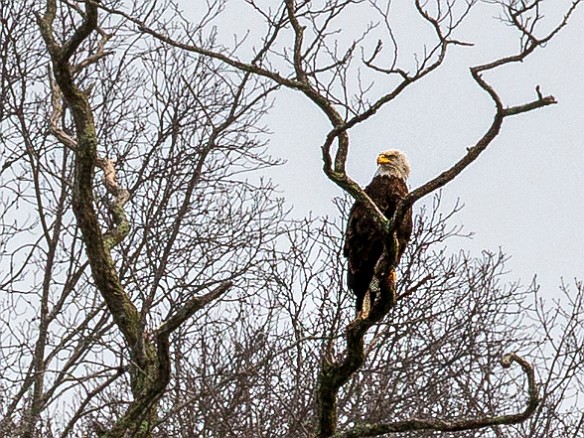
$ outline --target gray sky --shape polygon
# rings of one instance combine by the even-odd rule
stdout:
[[[562,277],[568,281],[584,273],[584,179],[582,173],[584,166],[584,51],[582,44],[584,24],[584,8],[580,8],[566,28],[546,47],[531,55],[527,61],[486,75],[487,80],[497,87],[506,105],[516,105],[536,99],[535,86],[540,84],[543,94],[553,94],[560,103],[506,119],[500,135],[477,161],[444,190],[444,206],[452,206],[458,196],[466,206],[457,219],[467,230],[475,232],[474,239],[460,244],[478,254],[481,249],[497,250],[499,246],[512,257],[508,265],[512,273],[508,280],[519,278],[527,284],[536,273],[546,296],[553,298]],[[348,165],[350,175],[365,186],[376,170],[375,157],[380,150],[396,147],[407,152],[412,165],[411,188],[418,187],[458,160],[482,135],[492,120],[494,108],[490,99],[471,79],[468,66],[516,52],[518,42],[511,30],[493,18],[498,12],[497,8],[481,6],[457,35],[459,39],[476,42],[474,47],[451,47],[446,63],[440,69],[410,88],[396,101],[383,109],[372,119],[351,132],[352,147]],[[340,194],[340,190],[325,178],[321,171],[320,148],[328,126],[323,116],[301,95],[286,91],[279,94],[275,109],[268,118],[268,125],[274,132],[271,141],[271,152],[289,161],[275,176],[298,215],[311,211],[318,213],[335,213],[331,198]],[[566,3],[554,0],[550,3],[559,9],[548,11],[547,17],[553,18],[553,13],[564,10]]]

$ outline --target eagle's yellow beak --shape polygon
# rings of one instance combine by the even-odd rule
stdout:
[[[391,158],[390,160],[386,155],[382,154],[380,154],[377,158],[377,164],[380,165],[387,164],[391,162]]]

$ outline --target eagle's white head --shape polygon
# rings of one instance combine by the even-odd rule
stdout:
[[[410,173],[410,166],[407,157],[403,152],[394,149],[390,149],[379,154],[377,158],[378,170],[377,174],[380,175],[395,176],[407,181]]]

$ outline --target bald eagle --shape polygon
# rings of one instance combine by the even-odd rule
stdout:
[[[375,266],[383,251],[383,243],[380,232],[362,202],[358,201],[351,207],[345,236],[344,253],[348,260],[348,286],[356,296],[356,310],[358,315],[362,312],[364,300],[374,273]],[[409,164],[406,156],[398,150],[389,150],[379,154],[377,160],[378,170],[370,184],[364,190],[387,218],[391,218],[396,208],[397,203],[408,194],[408,188],[406,182],[410,172]],[[398,243],[398,254],[389,255],[400,259],[412,234],[412,213],[410,208],[406,212],[401,222],[396,229],[396,235]],[[370,294],[370,306],[374,303],[375,296]]]

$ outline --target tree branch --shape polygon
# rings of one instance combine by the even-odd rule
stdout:
[[[71,56],[75,53],[81,44],[97,27],[98,9],[95,5],[99,4],[99,0],[94,0],[91,2],[86,2],[85,16],[83,22],[76,30],[70,39],[63,47],[63,61],[68,61]]]
[[[232,286],[232,282],[225,282],[204,296],[191,298],[187,303],[157,329],[154,335],[156,342],[156,370],[151,370],[147,377],[150,381],[143,392],[131,402],[124,416],[120,418],[109,432],[103,438],[122,437],[130,425],[138,425],[147,417],[146,413],[150,411],[163,394],[170,380],[171,372],[171,362],[169,350],[169,338],[173,331],[198,311],[224,294]],[[152,424],[148,423],[148,428],[152,427]]]
[[[373,283],[377,283],[375,287],[379,293],[379,298],[375,301],[369,314],[364,317],[359,316],[348,325],[346,331],[346,353],[341,361],[333,361],[332,343],[330,344],[328,353],[324,355],[318,379],[317,392],[318,427],[317,436],[323,438],[332,436],[336,432],[337,418],[337,408],[336,403],[338,391],[363,364],[365,359],[364,344],[364,336],[371,327],[383,319],[395,302],[396,290],[395,278],[388,280],[394,261],[389,259],[387,248],[376,264]],[[392,243],[397,246],[397,241]],[[393,253],[397,253],[396,248]]]
[[[365,424],[357,426],[347,431],[335,434],[333,438],[352,438],[377,436],[392,433],[419,431],[429,431],[452,432],[478,429],[500,425],[509,425],[523,422],[531,416],[539,404],[537,384],[533,368],[525,359],[514,353],[504,355],[501,361],[503,367],[508,368],[514,363],[518,363],[525,374],[528,382],[528,399],[526,408],[521,413],[488,417],[452,420],[415,419],[372,425]]]
[[[135,18],[124,12],[99,4],[99,8],[113,15],[118,15],[124,18],[138,27],[140,31],[153,37],[171,46],[190,52],[218,60],[239,70],[268,78],[276,82],[289,88],[296,89],[302,88],[303,84],[301,82],[287,78],[276,72],[268,70],[252,63],[246,63],[220,53],[191,44],[182,43],[147,26],[147,24]]]
[[[164,322],[157,330],[157,338],[162,337],[167,337],[183,323],[198,311],[224,294],[233,286],[232,282],[227,282],[223,283],[205,295],[200,297],[193,297]]]
[[[54,105],[51,120],[52,132],[69,147],[75,146],[75,175],[72,206],[79,226],[82,232],[95,283],[125,339],[128,346],[133,347],[141,341],[138,327],[139,313],[125,292],[118,275],[107,244],[102,234],[94,203],[93,181],[97,162],[97,138],[93,114],[87,95],[80,90],[75,83],[69,59],[72,53],[67,53],[78,47],[97,25],[97,10],[96,3],[87,2],[85,19],[82,25],[65,45],[65,49],[57,46],[52,36],[51,28],[55,13],[54,0],[48,0],[44,17],[37,17],[41,32],[50,52],[55,80],[70,109],[75,123],[76,133],[75,141],[61,132],[55,125],[56,117],[61,109],[55,87],[53,94]]]

